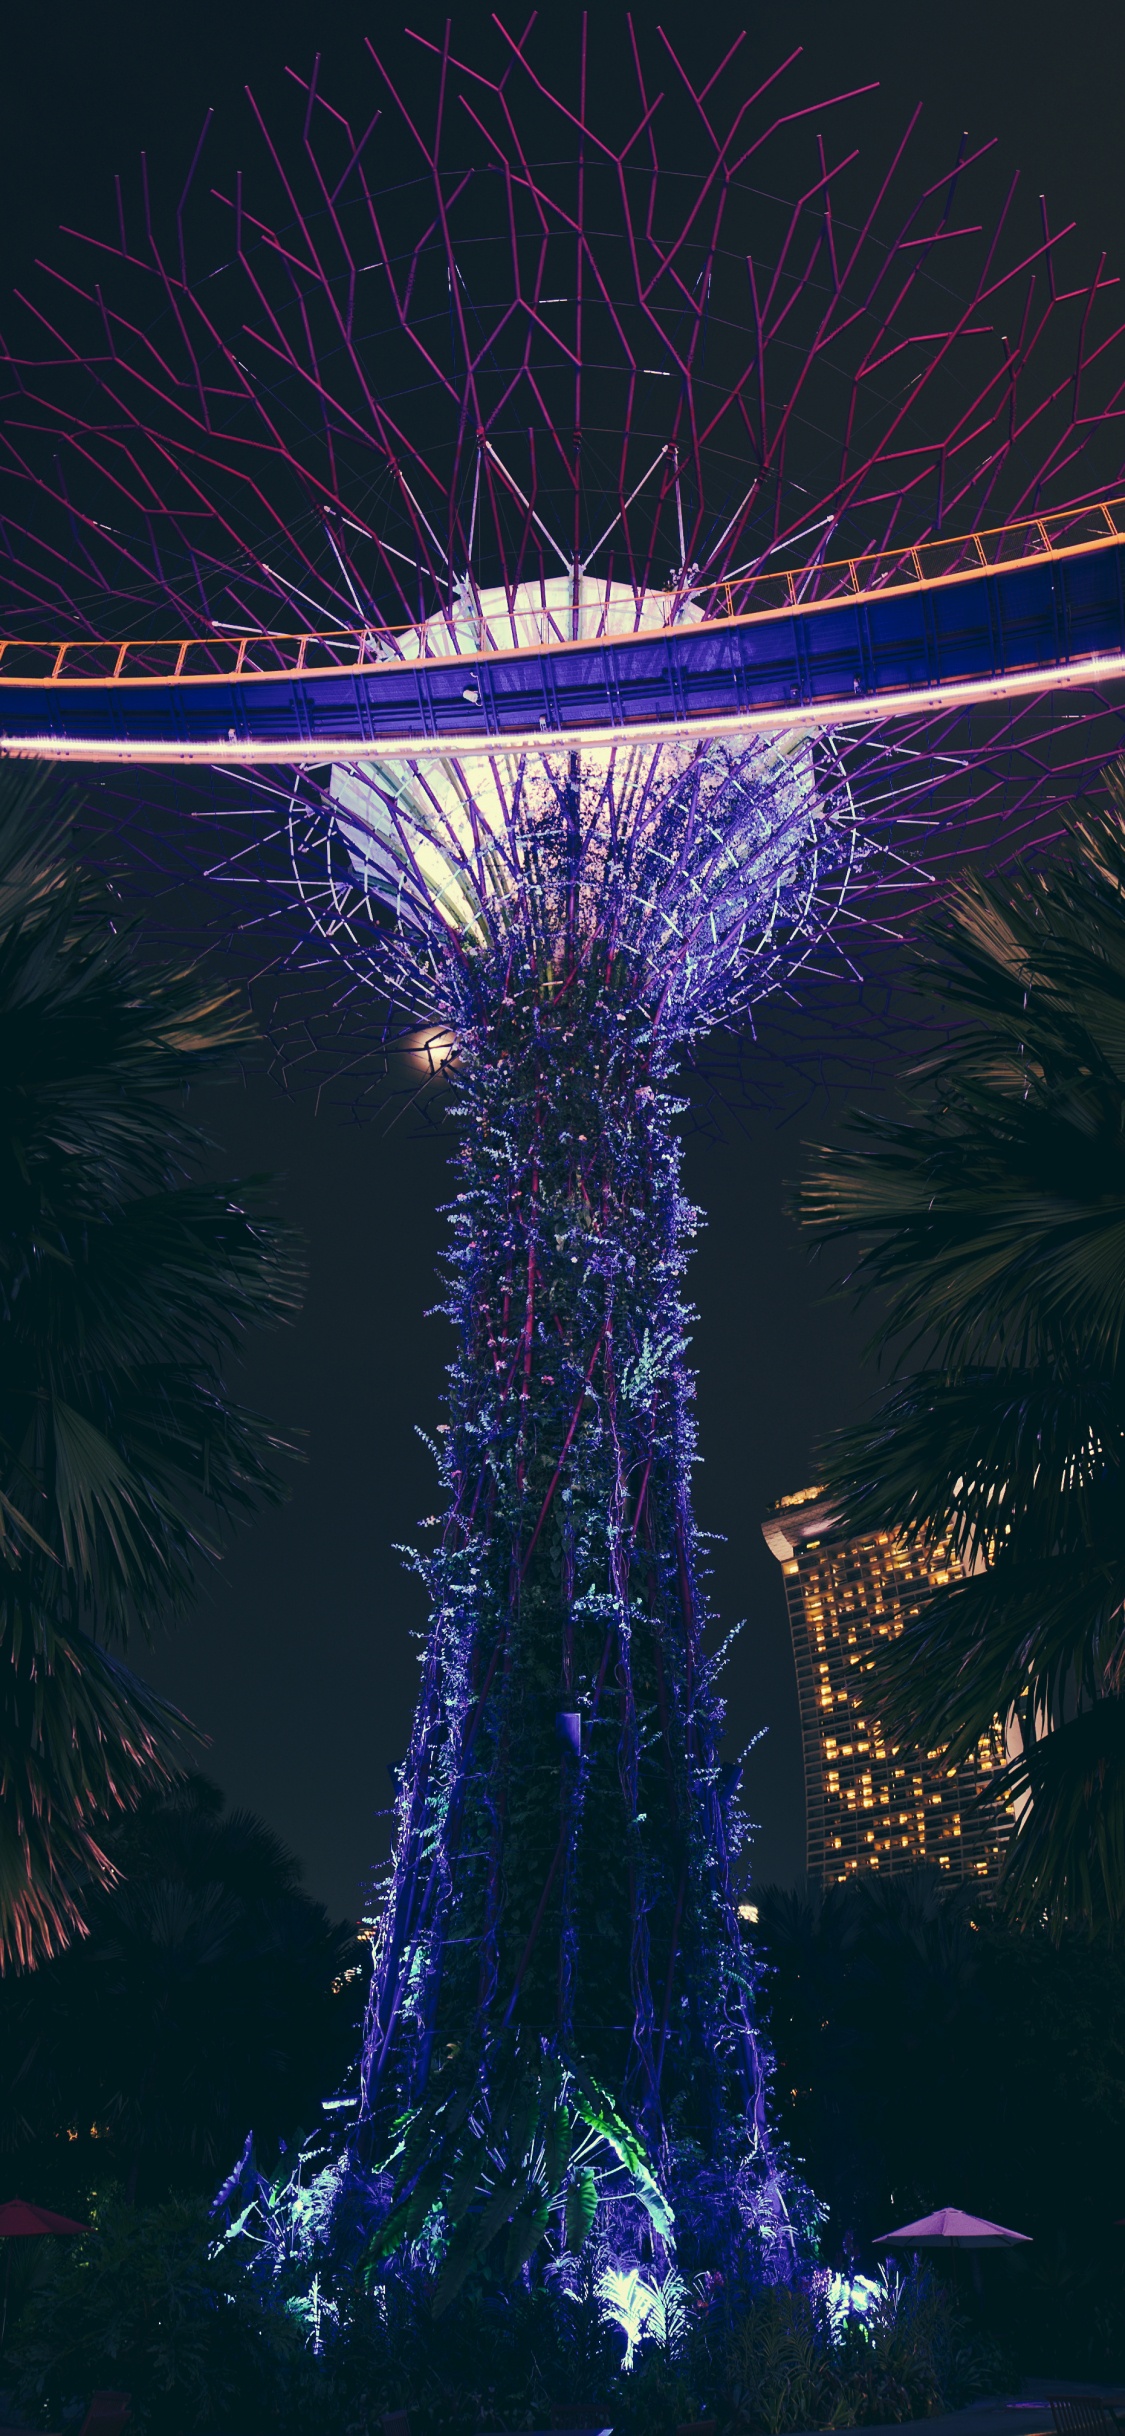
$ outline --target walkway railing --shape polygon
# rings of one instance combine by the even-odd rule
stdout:
[[[518,657],[588,649],[592,642],[627,645],[654,630],[641,627],[636,638],[615,631],[571,641],[544,610],[544,633],[527,643],[504,642],[490,629],[480,645],[451,650],[452,633],[444,634],[444,649],[420,647],[418,629],[339,628],[334,630],[130,638],[0,639],[0,685],[156,683],[173,684],[363,670],[464,658]],[[1125,537],[1125,497],[1028,517],[991,529],[843,559],[816,559],[800,567],[777,569],[762,561],[714,587],[700,586],[690,597],[708,625],[721,626],[816,612],[846,601],[850,606],[964,583],[987,573],[1056,559],[1070,561],[1119,545]],[[668,593],[668,625],[676,625],[685,596]],[[525,622],[530,612],[522,604],[516,616]]]

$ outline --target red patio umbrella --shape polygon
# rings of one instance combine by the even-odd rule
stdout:
[[[62,2215],[35,2206],[21,2199],[14,2199],[0,2204],[0,2238],[26,2237],[44,2234],[65,2235],[78,2235],[87,2232],[90,2228]]]
[[[80,2235],[91,2229],[60,2214],[39,2208],[19,2198],[0,2204],[0,2239],[25,2238],[46,2235]],[[9,2297],[11,2254],[7,2253],[5,2269],[3,2307],[0,2317],[0,2349],[5,2339]]]

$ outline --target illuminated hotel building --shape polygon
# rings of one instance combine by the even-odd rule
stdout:
[[[973,1757],[952,1770],[937,1756],[886,1741],[871,1701],[870,1680],[880,1642],[901,1632],[924,1590],[960,1577],[959,1561],[939,1544],[930,1550],[885,1531],[847,1539],[837,1533],[822,1493],[813,1488],[785,1498],[762,1525],[767,1544],[782,1566],[795,1661],[801,1716],[806,1798],[807,1873],[824,1885],[862,1871],[892,1872],[929,1864],[960,1878],[990,1880],[1000,1868],[1005,1830],[976,1812],[972,1800],[1004,1757],[999,1729],[983,1739]]]

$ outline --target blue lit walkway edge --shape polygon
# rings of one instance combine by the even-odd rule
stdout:
[[[1085,555],[1003,566],[951,585],[930,584],[839,603],[504,655],[384,662],[300,674],[76,679],[0,677],[0,754],[43,759],[149,763],[261,761],[304,764],[379,756],[462,755],[538,748],[561,739],[574,746],[815,726],[832,727],[1066,688],[1106,685],[1125,678],[1124,544]]]

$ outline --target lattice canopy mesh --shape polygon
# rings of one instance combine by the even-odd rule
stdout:
[[[812,565],[807,597],[831,591],[849,554],[885,552],[889,571],[911,545],[1099,496],[1121,466],[1112,282],[1045,213],[997,183],[991,145],[967,146],[919,191],[916,128],[890,142],[871,96],[821,97],[799,67],[756,77],[742,40],[703,73],[655,32],[616,59],[612,32],[551,91],[541,41],[495,31],[477,59],[406,40],[390,67],[374,54],[352,110],[297,76],[291,110],[257,118],[247,174],[212,168],[206,127],[187,178],[118,183],[116,212],[92,240],[72,242],[5,334],[4,530],[8,632],[192,634],[473,621],[479,591],[547,586],[567,625],[564,584],[618,587],[644,619],[652,592],[739,608],[767,568]]]
[[[206,126],[188,169],[127,178],[90,238],[62,237],[56,263],[9,312],[0,369],[0,628],[14,669],[21,637],[70,638],[69,675],[108,666],[97,639],[148,638],[143,667],[225,671],[293,664],[271,634],[339,634],[339,659],[510,649],[837,596],[855,587],[848,554],[866,553],[866,584],[972,559],[972,530],[1062,509],[1052,534],[1085,534],[1092,502],[1121,488],[1121,370],[1114,283],[1079,239],[999,171],[992,145],[962,142],[944,164],[916,125],[889,136],[875,93],[822,96],[802,62],[761,70],[752,45],[684,50],[624,20],[582,40],[564,66],[544,31],[491,30],[479,51],[387,35],[344,100],[299,73],[267,115],[254,104],[243,173]],[[245,971],[287,973],[273,1029],[285,1059],[324,1061],[357,1089],[357,1028],[379,1058],[435,999],[437,946],[497,932],[535,899],[535,955],[547,955],[561,890],[577,886],[586,926],[609,919],[624,869],[647,886],[688,799],[713,808],[726,770],[732,809],[693,841],[692,887],[716,879],[719,941],[704,952],[689,902],[679,911],[678,1006],[736,1018],[800,966],[807,1001],[834,970],[833,1054],[857,1023],[850,972],[877,963],[943,858],[1034,843],[1118,742],[1117,706],[1093,692],[866,725],[815,748],[797,734],[772,748],[584,755],[578,776],[559,756],[284,775],[242,770],[179,782],[98,780],[90,815],[130,885],[149,889],[167,926],[198,919],[182,879],[205,876]],[[770,1017],[784,1056],[817,1070],[826,1024],[789,1033]],[[665,886],[648,931],[633,906],[629,953],[649,954],[669,913]],[[532,883],[530,839],[550,829],[554,877]],[[811,961],[797,926],[817,943],[836,925],[845,956]],[[765,842],[760,807],[777,780],[778,835]]]

